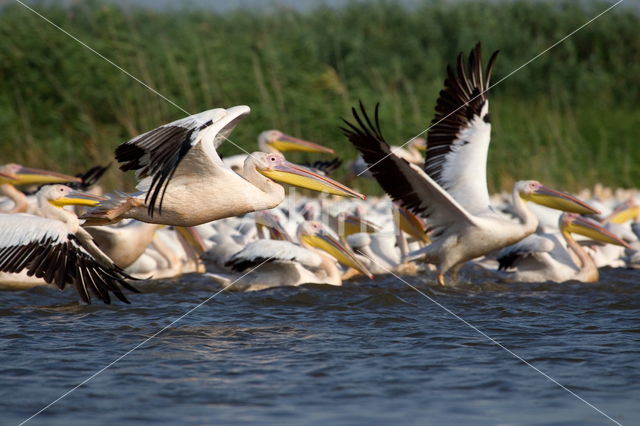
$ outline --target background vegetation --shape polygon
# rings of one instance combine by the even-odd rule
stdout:
[[[531,2],[426,2],[409,9],[389,1],[350,4],[338,9],[322,7],[303,13],[279,7],[264,12],[238,11],[221,15],[205,10],[161,11],[126,9],[95,1],[67,8],[39,7],[41,13],[190,112],[239,104],[251,105],[252,113],[230,137],[249,151],[256,149],[256,136],[262,129],[275,128],[333,147],[346,159],[356,155],[337,127],[359,99],[371,106],[380,100],[384,133],[390,141],[399,144],[428,127],[447,63],[481,39],[487,56],[492,50],[501,49],[494,75],[494,83],[605,9],[607,5],[573,1]],[[491,93],[493,137],[488,176],[493,190],[510,186],[514,179],[534,178],[571,190],[598,182],[620,186],[637,186],[640,181],[640,148],[638,144],[640,85],[640,15],[630,8],[616,8],[500,84]],[[109,162],[118,143],[185,114],[18,4],[0,10],[0,163],[15,162],[78,173],[90,165]],[[112,169],[107,186],[130,187],[132,179]],[[223,155],[241,152],[230,144],[224,144]]]

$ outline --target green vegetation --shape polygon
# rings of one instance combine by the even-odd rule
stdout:
[[[125,10],[99,2],[82,2],[70,8],[42,7],[38,11],[191,113],[219,106],[251,105],[252,113],[230,137],[249,151],[255,150],[258,132],[273,127],[335,148],[346,159],[356,154],[339,130],[340,121],[360,99],[369,106],[381,101],[383,129],[388,140],[398,145],[426,128],[432,117],[435,99],[444,79],[446,64],[481,40],[487,57],[491,50],[501,49],[492,81],[499,80],[607,7],[604,3],[579,6],[585,2],[425,2],[412,10],[390,2],[354,3],[339,9],[321,7],[305,14],[279,7],[264,13],[241,11],[220,15],[204,10],[165,11]],[[628,7],[613,10],[501,83],[491,92],[493,138],[488,177],[493,190],[510,186],[514,179],[534,179],[572,190],[599,182],[619,186],[637,186],[640,181],[640,147],[638,143],[640,84],[640,16]],[[25,9],[15,4],[0,11],[0,164],[11,161],[74,172],[109,161],[117,144],[158,125],[178,118],[186,114]],[[129,187],[132,179],[112,169],[108,186]],[[222,154],[241,153],[232,144],[226,143]]]

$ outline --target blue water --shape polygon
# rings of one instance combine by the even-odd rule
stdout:
[[[31,425],[151,424],[474,424],[598,425],[612,422],[394,277],[340,287],[308,286],[244,293],[222,293],[27,423]],[[601,284],[513,285],[473,282],[443,289],[417,278],[406,279],[427,294],[623,424],[640,424],[640,271],[612,270],[602,272]],[[18,424],[180,316],[219,289],[202,276],[189,276],[175,280],[142,284],[143,294],[130,296],[132,304],[78,306],[72,293],[47,288],[0,293],[0,411],[2,424]]]

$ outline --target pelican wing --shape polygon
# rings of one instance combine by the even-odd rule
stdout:
[[[424,168],[425,172],[473,215],[487,210],[490,204],[486,180],[486,165],[491,133],[488,97],[486,91],[489,87],[490,75],[498,52],[494,52],[490,59],[484,74],[482,68],[481,47],[479,42],[471,52],[466,67],[461,52],[457,59],[457,67],[455,71],[448,65],[444,89],[440,92],[436,107],[436,113],[428,132],[426,158]]]
[[[235,254],[224,265],[237,272],[241,272],[267,262],[295,262],[310,268],[316,268],[321,265],[322,259],[319,255],[307,249],[287,241],[262,239],[254,241],[249,244],[239,252]]]
[[[0,221],[0,272],[18,273],[26,268],[28,276],[35,276],[64,289],[65,285],[73,283],[81,298],[87,303],[91,302],[90,292],[106,303],[110,303],[110,291],[123,302],[129,303],[119,286],[138,292],[135,288],[128,284],[124,278],[131,278],[116,266],[108,267],[97,261],[81,244],[74,234],[69,233],[64,223],[51,219],[23,214],[3,215]]]
[[[498,252],[499,270],[506,270],[518,267],[525,261],[531,266],[532,263],[539,264],[543,263],[540,255],[544,253],[550,253],[555,247],[555,243],[548,237],[535,234],[531,234],[517,243],[504,248]],[[534,269],[539,269],[545,265],[541,265]]]
[[[150,216],[153,216],[156,205],[160,213],[163,199],[169,183],[181,162],[187,155],[193,147],[203,141],[210,142],[211,146],[204,147],[204,151],[217,166],[225,167],[215,151],[236,126],[238,121],[250,111],[248,107],[238,106],[226,110],[221,108],[205,111],[164,125],[140,135],[116,148],[115,155],[122,171],[136,170],[137,179],[144,179],[142,186],[146,192],[145,202],[148,206]]]
[[[393,154],[380,129],[378,113],[379,109],[377,104],[375,112],[375,124],[371,122],[362,104],[360,104],[362,118],[354,107],[352,111],[357,124],[353,124],[345,120],[347,127],[342,129],[348,138],[360,152],[364,160],[369,166],[371,172],[383,189],[391,198],[418,215],[429,219],[429,223],[437,236],[443,228],[459,223],[475,224],[474,220],[461,205],[418,167],[409,163]]]

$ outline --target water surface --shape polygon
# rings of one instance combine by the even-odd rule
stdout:
[[[385,277],[339,287],[313,285],[248,293],[224,292],[29,422],[33,425],[140,424],[372,424],[490,424],[583,425],[610,424],[607,419],[394,277]],[[640,424],[640,271],[604,270],[599,284],[504,284],[470,282],[442,290],[419,277],[406,280],[623,424]],[[0,411],[3,425],[19,423],[220,289],[201,276],[187,276],[180,279],[143,284],[144,294],[130,296],[132,304],[78,306],[71,291],[62,293],[50,288],[0,293]]]

